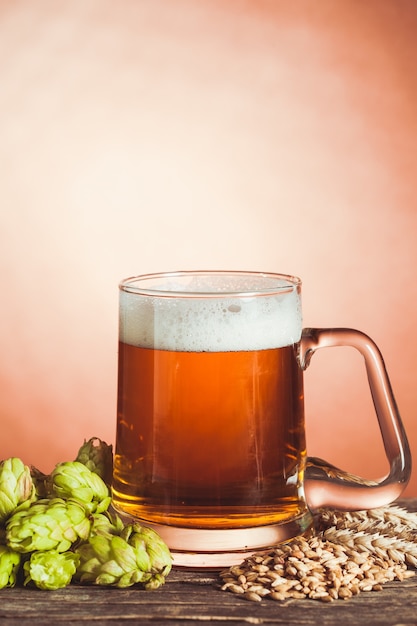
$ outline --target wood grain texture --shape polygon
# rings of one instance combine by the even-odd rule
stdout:
[[[362,624],[386,626],[415,623],[417,612],[417,583],[415,579],[387,584],[383,591],[362,593],[347,601],[341,600],[328,604],[310,600],[288,600],[281,603],[265,600],[261,603],[251,603],[233,594],[219,591],[216,575],[183,574],[175,571],[162,589],[150,593],[139,589],[122,590],[71,586],[65,589],[53,592],[22,589],[9,589],[1,591],[0,623],[4,626],[30,625],[87,624],[101,625],[120,624],[177,624],[200,625],[205,622],[216,624],[284,624],[288,626],[311,626],[319,624],[323,626]]]

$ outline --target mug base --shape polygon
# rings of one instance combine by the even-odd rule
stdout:
[[[280,523],[258,527],[235,529],[191,529],[151,523],[143,519],[143,524],[152,528],[157,532],[169,547],[173,560],[173,567],[185,569],[198,569],[202,570],[213,569],[221,569],[240,564],[244,560],[256,552],[265,552],[300,535],[308,535],[313,529],[313,518],[309,510],[305,510],[299,517]]]

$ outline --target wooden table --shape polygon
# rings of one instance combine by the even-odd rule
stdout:
[[[387,583],[381,592],[364,592],[346,601],[338,600],[328,604],[312,600],[287,600],[280,603],[265,599],[259,603],[246,601],[234,594],[221,591],[218,573],[173,571],[168,577],[165,585],[156,591],[144,591],[138,588],[120,589],[71,585],[65,589],[53,591],[19,588],[0,590],[0,626],[30,626],[88,625],[99,626],[145,624],[200,626],[204,623],[215,624],[279,624],[287,626],[333,626],[337,624],[344,626],[363,624],[369,626],[400,626],[417,624],[417,576],[402,582]],[[417,499],[398,502],[411,510],[417,510]]]

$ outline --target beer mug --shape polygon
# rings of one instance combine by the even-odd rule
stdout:
[[[343,510],[366,509],[386,505],[399,496],[409,480],[411,465],[409,446],[380,352],[370,337],[353,329],[302,329],[301,279],[276,273],[210,271],[192,271],[145,275],[127,279],[120,283],[119,357],[117,429],[114,460],[113,501],[116,510],[154,528],[169,545],[175,566],[210,568],[230,566],[253,554],[312,531],[314,509],[325,506]],[[355,477],[321,460],[306,456],[303,383],[303,373],[317,348],[345,345],[354,346],[363,356],[390,471],[386,477],[376,482]]]

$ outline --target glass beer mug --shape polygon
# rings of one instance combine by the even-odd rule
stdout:
[[[302,329],[301,282],[297,277],[271,273],[210,271],[199,271],[143,275],[125,280],[120,285],[118,405],[112,500],[118,511],[154,528],[168,544],[176,566],[206,568],[231,566],[252,554],[311,531],[314,509],[325,506],[345,510],[366,509],[386,505],[400,495],[408,481],[412,467],[408,443],[379,350],[369,337],[352,329]],[[354,346],[363,356],[390,470],[386,478],[374,482],[351,475],[306,454],[303,385],[303,373],[317,348],[344,345]]]

